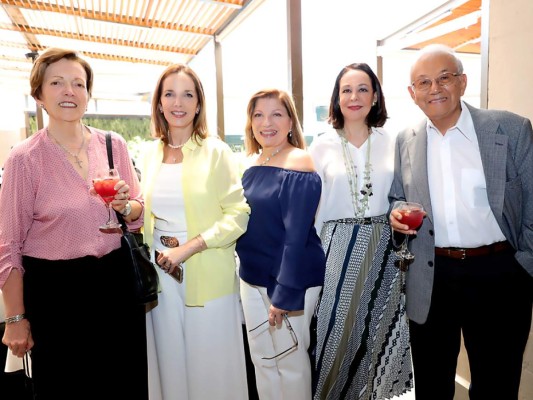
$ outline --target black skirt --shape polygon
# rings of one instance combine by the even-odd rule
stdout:
[[[136,304],[134,300],[129,267],[123,261],[122,251],[118,249],[101,258],[89,256],[70,260],[46,260],[23,256],[24,276],[24,297],[25,309],[35,344],[31,353],[36,400],[89,399],[148,399],[145,312],[145,306]],[[125,381],[118,377],[128,377]]]

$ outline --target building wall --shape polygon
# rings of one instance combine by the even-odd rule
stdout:
[[[531,92],[533,88],[533,57],[531,41],[533,34],[533,2],[529,0],[490,0],[490,7],[488,93],[488,108],[505,109],[519,114],[533,120],[533,109],[531,99]],[[521,387],[519,400],[533,399],[533,325],[530,331],[529,340],[524,356]]]
[[[0,79],[0,93],[3,93],[0,97],[0,168],[2,168],[9,152],[12,146],[19,142],[26,137],[25,122],[25,116],[24,111],[26,107],[24,103],[25,101],[24,96],[20,94],[20,81],[13,79]]]
[[[533,110],[531,99],[531,91],[533,87],[533,58],[531,42],[533,35],[533,2],[529,0],[490,0],[488,78],[488,109],[505,109],[524,116],[533,120]],[[522,377],[519,400],[533,399],[533,325],[530,331],[529,340],[524,356]],[[470,380],[466,355],[463,350],[459,358],[458,375],[467,382]],[[484,1],[484,7],[489,1]],[[505,342],[500,344],[505,346]]]

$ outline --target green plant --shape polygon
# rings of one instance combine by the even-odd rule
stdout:
[[[83,124],[104,130],[110,130],[121,134],[127,142],[135,137],[139,137],[148,140],[150,139],[150,116],[118,116],[110,115],[94,116],[88,115],[83,118]],[[37,127],[36,118],[34,114],[29,115],[30,132],[33,133],[37,131]]]

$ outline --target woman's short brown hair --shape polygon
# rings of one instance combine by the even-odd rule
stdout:
[[[80,57],[77,52],[68,49],[54,48],[49,48],[38,57],[35,62],[31,71],[30,80],[31,96],[36,99],[39,99],[42,93],[42,86],[46,69],[52,64],[62,59],[66,59],[77,62],[83,67],[86,73],[86,88],[90,99],[92,95],[92,90],[94,74],[92,69],[88,62],[81,58]]]

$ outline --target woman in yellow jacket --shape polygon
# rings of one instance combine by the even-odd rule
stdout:
[[[172,65],[164,71],[157,84],[152,103],[152,129],[156,140],[145,154],[142,181],[145,204],[144,234],[147,242],[157,253],[155,259],[160,267],[160,281],[161,291],[158,301],[147,316],[150,400],[190,399],[247,399],[245,360],[237,279],[235,269],[235,240],[245,232],[250,211],[243,194],[237,160],[228,145],[219,139],[208,135],[206,120],[204,92],[200,81],[195,72],[185,65]],[[172,278],[183,269],[183,281]]]

